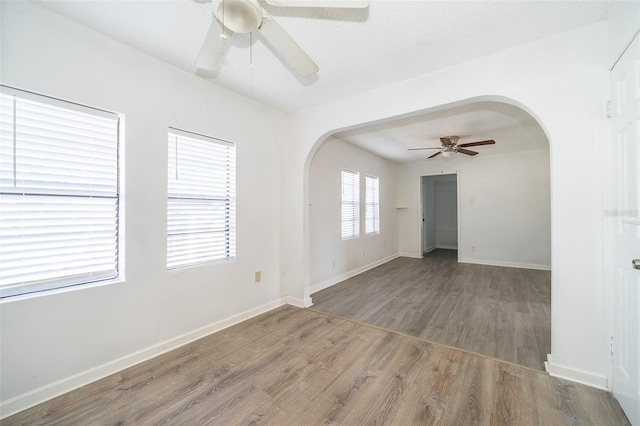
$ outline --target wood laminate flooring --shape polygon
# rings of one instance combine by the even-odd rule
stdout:
[[[468,353],[311,310],[284,306],[199,340],[17,414],[2,421],[2,425],[209,425],[263,424],[278,425],[365,424],[406,425],[628,425],[627,421],[617,402],[607,392],[551,377],[544,373]]]
[[[456,250],[435,250],[421,259],[398,258],[312,295],[313,309],[411,335],[431,341],[494,357],[514,363],[541,370],[550,350],[550,272],[544,271],[458,263]]]

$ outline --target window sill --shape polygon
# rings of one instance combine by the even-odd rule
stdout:
[[[169,273],[174,273],[187,270],[199,268],[229,264],[235,263],[236,257],[233,258],[225,259],[205,262],[171,268],[167,268],[166,271]]]
[[[54,296],[66,293],[84,290],[117,284],[124,283],[125,279],[123,277],[119,277],[113,279],[73,285],[34,292],[9,296],[0,299],[0,305],[24,301],[30,299],[52,296]]]

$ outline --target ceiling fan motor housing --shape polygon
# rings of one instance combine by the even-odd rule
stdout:
[[[447,136],[447,137],[440,139],[448,140],[449,143],[447,144],[443,141],[444,146],[445,145],[456,146],[458,142],[459,138],[458,136]]]
[[[214,0],[212,3],[212,10],[217,19],[227,28],[232,31],[238,33],[248,33],[255,30],[261,25],[263,18],[262,9],[257,0]]]

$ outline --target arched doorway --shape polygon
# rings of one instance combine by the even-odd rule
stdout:
[[[460,206],[460,249],[458,258],[464,263],[490,265],[496,270],[505,267],[540,270],[550,270],[551,253],[549,146],[545,132],[530,114],[515,105],[484,99],[471,100],[424,112],[334,133],[323,141],[309,164],[309,248],[310,258],[309,272],[310,294],[400,256],[418,258],[422,255],[422,208],[420,182],[421,176],[456,172],[461,177]],[[380,198],[381,217],[386,219],[378,235],[368,235],[361,223],[362,231],[358,238],[342,241],[337,233],[330,230],[339,227],[340,204],[337,197],[339,173],[344,168],[358,171],[364,186],[365,176],[382,174]],[[485,150],[478,148],[479,156],[425,161],[425,157],[413,162],[406,148],[432,145],[436,135],[454,131],[463,132],[465,138],[494,138],[497,146]],[[534,356],[536,361],[520,362],[541,369],[550,345],[549,304],[549,273],[535,272],[543,288],[545,309],[535,314],[547,320],[542,332],[535,330],[544,343]],[[396,166],[398,177],[393,175],[393,167],[385,162],[403,161]],[[524,316],[511,312],[502,315],[518,316],[518,325],[522,326]],[[472,346],[464,349],[483,353]],[[337,314],[348,317],[346,310]],[[538,306],[542,300],[531,300]],[[364,316],[352,319],[363,320]]]
[[[602,228],[604,203],[601,188],[605,176],[601,150],[605,123],[602,106],[605,102],[601,51],[592,47],[606,41],[606,26],[588,26],[563,38],[546,41],[455,66],[441,72],[435,72],[291,114],[290,140],[283,152],[285,163],[282,171],[283,193],[281,256],[281,291],[287,302],[300,306],[310,306],[309,201],[309,168],[314,154],[330,134],[360,126],[452,107],[472,101],[491,101],[507,103],[521,108],[533,116],[544,130],[550,144],[552,239],[552,358],[548,357],[548,371],[553,374],[606,389],[610,373],[608,333],[606,326],[609,320],[603,299],[607,286],[604,277],[602,254],[603,233]],[[568,58],[561,53],[572,49],[577,53]]]

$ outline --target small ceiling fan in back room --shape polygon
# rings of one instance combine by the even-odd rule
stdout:
[[[250,33],[256,30],[260,33],[271,47],[283,58],[285,62],[303,78],[309,77],[317,73],[319,68],[315,63],[306,53],[278,23],[275,19],[264,11],[258,0],[212,0],[211,5],[213,14],[211,26],[205,38],[196,62],[197,67],[201,69],[214,70],[223,54],[227,40],[235,33]],[[278,7],[344,8],[367,8],[370,0],[264,0],[266,4]]]
[[[445,157],[451,157],[458,153],[473,156],[477,155],[478,152],[466,149],[468,147],[487,145],[491,145],[495,144],[495,140],[487,140],[458,144],[459,136],[448,136],[440,138],[441,147],[410,148],[408,151],[437,149],[439,151],[426,158],[431,159],[441,154]]]

